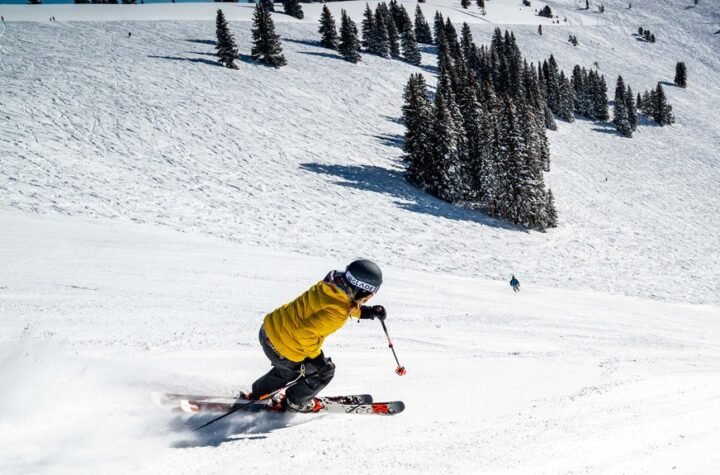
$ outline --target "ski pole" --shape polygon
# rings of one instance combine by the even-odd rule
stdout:
[[[405,367],[400,365],[399,361],[392,342],[383,319],[380,319],[383,329],[387,337],[390,349],[391,349],[397,364],[397,367],[395,371],[399,376],[405,375],[406,371]]]
[[[198,431],[238,411],[250,406],[266,400],[298,383],[298,382],[304,375],[304,370],[297,378],[284,386],[267,394],[262,395],[257,399],[244,404],[236,405],[229,411],[197,427],[192,430],[194,431]]]

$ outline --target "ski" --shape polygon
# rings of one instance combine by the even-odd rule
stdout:
[[[312,414],[330,413],[335,414],[363,414],[392,415],[397,414],[403,411],[405,407],[403,401],[379,402],[353,402],[346,396],[331,398],[320,398],[325,405],[322,409]],[[238,407],[233,403],[224,403],[211,400],[179,400],[179,406],[182,411],[193,414],[208,412],[228,412]],[[265,402],[259,402],[242,407],[244,412],[254,412],[294,413],[285,409],[279,409],[270,405]],[[345,399],[345,402],[338,401],[338,399]],[[242,402],[238,404],[243,404],[246,402]]]
[[[169,406],[174,410],[194,413],[202,411],[228,411],[232,409],[237,405],[252,402],[243,398],[228,396],[196,395],[154,392],[150,394],[152,400],[156,405],[163,406]],[[359,394],[357,395],[351,395],[324,397],[319,398],[327,405],[341,404],[350,405],[369,404],[373,402],[373,397],[369,394]],[[251,412],[268,409],[263,407],[266,404],[259,402],[248,407]]]

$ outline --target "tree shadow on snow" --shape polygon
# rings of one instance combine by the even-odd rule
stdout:
[[[327,175],[341,179],[334,183],[340,186],[389,195],[397,200],[395,204],[400,208],[417,213],[430,215],[447,219],[471,222],[497,228],[515,231],[528,232],[525,228],[492,218],[483,212],[460,207],[446,202],[432,196],[417,188],[407,181],[401,172],[376,166],[362,165],[343,165],[312,163],[303,163],[301,169],[315,173]]]
[[[210,40],[194,39],[187,39],[186,41],[199,44],[211,45],[215,45],[218,43],[214,40]]]
[[[181,441],[175,442],[171,447],[176,448],[216,447],[226,442],[231,442],[237,440],[259,440],[264,439],[273,431],[298,424],[297,420],[293,423],[294,415],[284,414],[256,413],[237,414],[216,422],[195,432],[193,428],[199,426],[213,418],[217,414],[196,415],[190,418],[178,417],[172,421],[170,431],[188,433],[192,436]]]
[[[394,147],[402,148],[404,143],[404,137],[397,135],[371,135],[380,140],[380,142],[387,146]]]
[[[311,52],[301,51],[300,53],[302,54],[316,56],[334,59],[344,60],[342,57],[336,54],[327,53],[321,52]]]
[[[324,47],[320,44],[320,41],[314,40],[291,39],[289,38],[282,38],[282,42],[283,41],[311,46],[322,48]]]
[[[220,67],[224,67],[218,62],[200,58],[191,58],[168,56],[164,56],[148,55],[149,58],[161,59],[177,61],[185,61],[198,63],[202,63],[214,66]]]
[[[659,81],[658,83],[662,85],[662,86],[677,87],[675,83],[674,82],[664,81]]]

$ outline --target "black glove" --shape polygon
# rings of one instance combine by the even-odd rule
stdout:
[[[373,306],[361,306],[361,310],[360,319],[373,319],[377,318],[383,321],[386,319],[387,313],[385,309],[382,305],[377,305]]]

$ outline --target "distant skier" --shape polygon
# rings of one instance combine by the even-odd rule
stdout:
[[[129,39],[132,35],[132,33],[130,32],[128,32],[128,37]]]
[[[519,292],[520,290],[520,283],[518,279],[513,275],[510,281],[510,284],[514,291],[515,292]]]
[[[270,313],[265,317],[259,333],[260,345],[273,366],[270,371],[252,384],[252,393],[240,395],[248,399],[256,400],[297,380],[283,395],[274,396],[272,403],[277,407],[299,412],[317,412],[324,407],[323,402],[315,396],[330,383],[334,375],[335,366],[331,359],[324,355],[322,348],[325,338],[342,327],[350,317],[362,319],[386,319],[386,309],[380,305],[370,307],[365,305],[378,291],[382,281],[382,272],[376,264],[368,260],[358,260],[349,264],[344,271],[335,270],[294,300]]]

